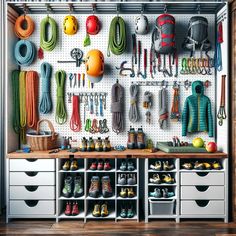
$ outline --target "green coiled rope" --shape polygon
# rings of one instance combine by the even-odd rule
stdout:
[[[56,21],[52,18],[48,16],[42,20],[40,24],[40,47],[46,51],[52,51],[55,47],[57,43],[58,35],[58,27]],[[46,27],[49,22],[51,29],[51,35],[50,39],[46,40],[47,36]]]
[[[19,134],[20,132],[20,104],[19,87],[19,76],[20,72],[19,70],[15,70],[13,71],[12,72],[12,77],[11,75],[12,85],[12,93],[13,99],[12,97],[13,102],[12,113],[12,126],[15,133]]]
[[[57,92],[56,112],[55,119],[58,124],[63,124],[65,123],[67,119],[67,115],[66,111],[64,98],[65,96],[65,86],[66,76],[66,72],[62,70],[58,70],[55,75],[57,88],[56,92]]]
[[[118,16],[113,18],[110,25],[109,35],[108,48],[107,55],[109,58],[110,54],[110,50],[113,54],[117,55],[121,55],[125,51],[126,47],[126,29],[124,19]]]

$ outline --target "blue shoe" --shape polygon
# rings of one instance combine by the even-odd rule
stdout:
[[[161,198],[162,197],[161,192],[159,188],[155,188],[154,191],[155,192],[150,192],[149,195],[151,197],[157,198]]]

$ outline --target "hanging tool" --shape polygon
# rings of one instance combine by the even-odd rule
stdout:
[[[153,73],[153,55],[154,57],[153,52],[151,47],[150,52],[150,74],[151,78],[154,78]]]
[[[69,75],[70,84],[70,88],[72,88],[72,86],[74,75],[75,74],[71,73]]]
[[[81,64],[83,60],[82,61],[83,55],[82,49],[81,51],[79,48],[74,48],[70,53],[72,59],[75,59],[72,61],[56,61],[59,63],[76,63],[76,67],[80,67]]]
[[[120,70],[119,75],[123,76],[127,76],[127,74],[122,73],[125,71],[130,71],[131,73],[130,72],[130,77],[134,77],[135,75],[134,70],[131,68],[125,68],[124,66],[127,62],[128,61],[123,61],[120,66],[121,67],[116,67],[117,70]]]
[[[134,63],[137,64],[137,51],[136,38],[136,34],[132,34],[132,38],[133,48],[132,56],[134,59]]]
[[[147,49],[144,49],[144,75],[142,76],[145,80],[147,77]]]
[[[141,41],[138,41],[138,64],[137,77],[138,75],[138,78],[141,73]]]
[[[80,79],[81,75],[82,74],[78,73],[78,88],[80,88]]]
[[[226,75],[222,75],[221,82],[221,94],[220,107],[217,114],[217,117],[219,120],[218,124],[221,126],[223,125],[223,120],[227,118],[225,108],[225,83]]]
[[[82,82],[84,88],[85,86],[85,75],[86,74],[82,73]]]
[[[176,70],[175,77],[178,77],[178,56],[176,52],[174,55],[175,56],[176,66]]]
[[[74,73],[74,83],[73,88],[75,88],[77,83],[77,75],[78,74]]]

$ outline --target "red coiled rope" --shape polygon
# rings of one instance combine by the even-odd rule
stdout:
[[[72,113],[70,121],[70,127],[72,131],[77,132],[81,131],[82,125],[81,126],[80,110],[80,101],[79,96],[75,96],[75,94],[72,98]]]

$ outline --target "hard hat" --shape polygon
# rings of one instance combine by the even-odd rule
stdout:
[[[100,22],[97,16],[93,15],[91,15],[87,17],[86,22],[86,29],[87,33],[91,35],[94,35],[98,34],[99,30],[100,32]]]
[[[63,23],[63,25],[64,33],[68,35],[73,35],[77,32],[78,28],[78,24],[77,20],[74,16],[70,15],[69,15],[65,17]]]
[[[93,49],[88,52],[86,56],[85,63],[87,75],[91,82],[94,83],[100,82],[102,80],[104,71],[104,57],[102,52],[97,49]]]
[[[148,19],[145,15],[142,15],[138,16],[135,20],[135,30],[136,34],[140,34],[143,35],[148,33]]]

